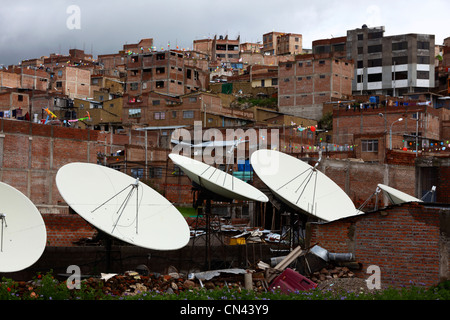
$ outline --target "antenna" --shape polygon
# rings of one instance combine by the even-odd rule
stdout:
[[[0,216],[0,272],[16,272],[27,268],[36,262],[41,256],[46,246],[47,236],[45,225],[40,213],[31,200],[18,190],[7,184],[0,182],[0,207],[1,211]]]
[[[352,216],[361,213],[355,206],[344,190],[333,181],[317,169],[319,164],[322,160],[321,156],[316,164],[312,166],[301,160],[276,150],[256,150],[252,155],[251,160],[252,165],[256,173],[274,194],[278,198],[296,212],[300,212],[310,217],[321,220],[327,221],[331,221],[345,217]]]
[[[75,162],[63,166],[58,171],[56,177],[56,184],[61,195],[68,205],[87,221],[99,229],[111,236],[136,246],[156,250],[176,250],[182,248],[189,242],[190,230],[188,224],[181,214],[167,199],[151,188],[137,179],[111,168],[95,164]],[[137,201],[130,201],[134,196]]]
[[[202,203],[205,202],[204,209],[206,220],[206,246],[205,263],[209,269],[211,265],[210,251],[211,217],[212,214],[211,207],[211,201],[230,202],[234,200],[253,201],[268,202],[268,197],[259,190],[242,180],[219,169],[197,160],[184,156],[172,153],[168,156],[174,163],[178,165],[191,180],[193,185],[193,189],[199,193],[198,198],[193,201],[195,209]]]

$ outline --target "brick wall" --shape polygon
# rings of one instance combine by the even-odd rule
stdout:
[[[97,233],[96,229],[94,228],[80,216],[76,214],[43,214],[44,223],[45,223],[47,231],[47,246],[56,247],[69,247],[74,246],[74,242],[87,238],[93,238]]]
[[[309,244],[317,244],[332,253],[353,253],[356,261],[362,264],[362,273],[365,273],[369,265],[377,265],[381,270],[381,280],[383,285],[398,287],[404,285],[408,286],[412,280],[417,284],[434,285],[444,279],[450,279],[448,262],[445,262],[449,255],[450,251],[448,244],[448,232],[445,240],[445,233],[441,233],[441,229],[448,228],[440,223],[448,218],[450,212],[434,208],[426,207],[416,203],[410,203],[399,206],[393,206],[380,211],[370,213],[325,224],[309,224],[308,229]]]

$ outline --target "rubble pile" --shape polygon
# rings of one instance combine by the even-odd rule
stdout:
[[[103,293],[117,296],[141,294],[146,292],[163,293],[170,293],[177,294],[186,290],[198,290],[203,288],[209,290],[229,288],[230,289],[245,289],[244,277],[242,274],[231,276],[221,276],[211,279],[203,281],[196,279],[189,279],[188,276],[176,273],[166,274],[165,275],[157,274],[142,275],[134,271],[130,271],[123,274],[105,275],[101,278],[89,278],[84,280],[87,288],[97,289],[101,288]],[[262,292],[266,290],[263,277],[256,274],[253,278],[252,282],[253,286],[253,290]]]
[[[335,267],[327,268],[323,268],[319,271],[317,271],[311,274],[308,278],[309,278],[314,282],[318,283],[323,282],[327,280],[339,278],[355,278],[356,276],[354,272],[352,271],[347,267],[341,267],[337,266]]]

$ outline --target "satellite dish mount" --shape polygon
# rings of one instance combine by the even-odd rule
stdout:
[[[138,234],[138,228],[139,206],[139,195],[138,191],[139,185],[139,178],[137,178],[135,182],[129,185],[120,191],[103,203],[90,212],[93,213],[100,208],[116,197],[123,192],[128,189],[131,188],[117,211],[118,216],[113,226],[111,233],[113,233],[120,219],[134,192],[136,192],[136,234]]]

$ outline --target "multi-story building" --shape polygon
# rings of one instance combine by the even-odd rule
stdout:
[[[151,126],[155,127],[182,126],[188,126],[193,125],[195,121],[201,121],[205,127],[241,126],[253,122],[253,112],[230,108],[223,105],[220,95],[204,92],[195,92],[184,95],[177,96],[156,92],[145,93],[137,100],[130,95],[125,94],[124,99],[123,122],[125,126]]]
[[[334,57],[339,58],[347,58],[347,50],[346,52],[347,44],[347,37],[336,37],[338,38],[316,40],[312,42],[312,50],[314,54],[326,54],[331,53]]]
[[[263,34],[263,48],[262,50],[265,55],[289,55],[298,54],[302,53],[302,35],[293,33],[271,32]]]
[[[349,99],[352,93],[353,63],[345,59],[337,59],[331,54],[308,54],[306,55],[296,55],[291,61],[285,62],[280,62],[279,66],[278,83],[278,105],[280,111],[289,114],[296,115],[312,119],[318,120],[322,117],[323,109],[323,103],[335,100]]]
[[[227,34],[225,37],[221,35],[218,38],[216,34],[213,39],[202,39],[193,41],[193,45],[194,51],[202,52],[208,55],[210,59],[210,72],[217,68],[232,69],[242,69],[242,63],[239,61],[240,57],[240,37],[238,36],[236,40],[229,39]]]
[[[302,52],[302,35],[300,34],[286,33],[288,34],[282,34],[277,36],[277,54],[280,55],[292,55],[301,54]]]
[[[333,108],[333,143],[341,146],[346,145],[355,146],[356,156],[364,161],[384,163],[386,156],[386,149],[399,150],[405,150],[419,153],[424,149],[440,144],[441,139],[448,139],[448,132],[444,127],[443,120],[450,119],[450,111],[446,108],[436,109],[429,97],[414,95],[399,99],[391,97],[381,96],[379,103],[368,103],[348,102],[336,103]]]
[[[91,71],[75,67],[68,67],[63,65],[59,67],[55,67],[51,75],[50,91],[62,93],[72,99],[76,98],[85,99],[90,97],[91,93],[90,87],[91,81]]]
[[[29,111],[29,100],[30,102],[29,94],[22,92],[17,89],[12,89],[7,92],[0,93],[0,118],[14,119],[18,119],[24,117]]]
[[[154,91],[170,95],[182,95],[194,91],[205,89],[209,82],[209,74],[199,66],[195,66],[192,64],[185,65],[185,57],[183,52],[171,50],[167,51],[150,52],[131,55],[130,60],[126,65],[127,76],[126,79],[126,93],[137,96]]]
[[[49,73],[42,69],[37,67],[23,66],[12,66],[7,69],[0,69],[0,90],[10,88],[28,89],[35,90],[47,90],[49,86],[50,77]]]
[[[355,68],[352,89],[354,94],[374,94],[396,96],[400,96],[405,93],[430,91],[435,85],[435,71],[434,64],[435,36],[427,34],[407,34],[391,36],[384,36],[385,28],[381,27],[369,28],[364,24],[361,28],[347,31],[347,58],[355,61]]]

